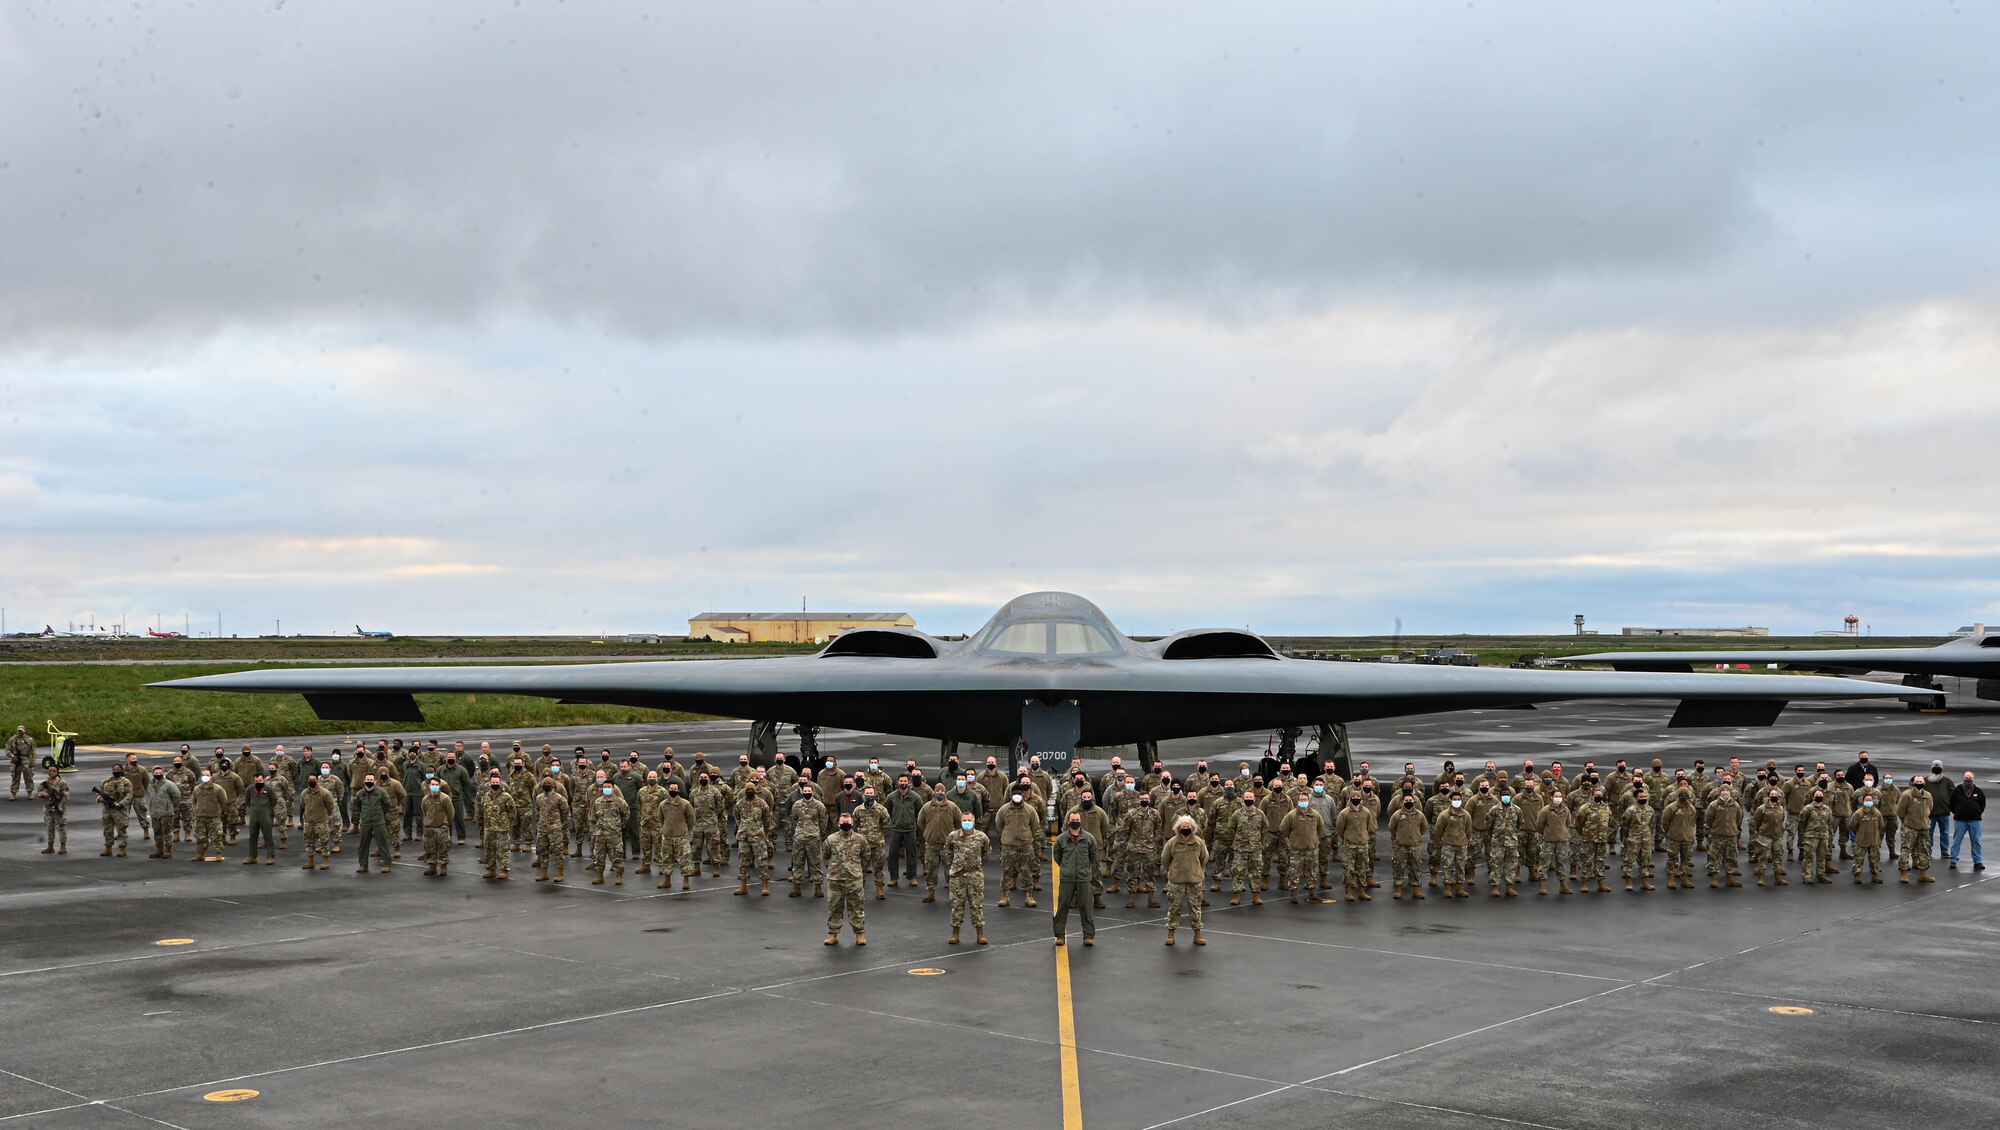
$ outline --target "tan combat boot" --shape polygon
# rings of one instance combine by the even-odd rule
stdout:
[[[503,863],[499,870],[497,878],[500,881],[506,881],[509,877],[509,870],[507,865]],[[622,882],[622,873],[619,877],[620,882]]]
[[[1176,935],[1176,931],[1170,928],[1167,932],[1164,943],[1167,947],[1175,945]]]
[[[1496,883],[1490,885],[1489,897],[1501,897],[1501,887]]]
[[[1003,892],[996,905],[1003,908],[1011,907],[1011,893],[1013,889],[1013,883],[1008,883],[1003,886]]]
[[[1031,892],[1024,895],[1025,902],[1025,906],[1032,908],[1037,906],[1037,902]]]
[[[1252,891],[1252,906],[1259,906],[1263,905],[1264,901],[1261,897],[1261,893]]]
[[[641,863],[639,867],[634,870],[634,875],[647,875],[652,873],[651,868],[650,859]]]
[[[868,943],[864,933],[857,930],[855,933],[855,946],[866,946]]]
[[[1732,874],[1725,877],[1725,886],[1731,888],[1740,888],[1742,884],[1736,875]]]
[[[1609,885],[1602,877],[1597,880],[1597,893],[1610,893],[1611,889]]]
[[[748,880],[746,875],[740,880],[739,885],[732,893],[737,896],[743,896],[748,894]]]
[[[839,943],[838,935],[834,933],[829,933],[822,944],[828,946],[837,946]]]
[[[1290,903],[1294,905],[1299,904],[1300,900],[1297,888],[1293,888],[1290,892],[1289,899]],[[1128,899],[1127,907],[1130,908],[1134,905],[1135,897],[1132,899]]]
[[[934,886],[926,889],[926,893],[921,901],[925,903],[931,903],[936,901],[936,894]],[[817,892],[817,884],[816,886],[816,894]]]
[[[948,944],[952,945],[956,945],[960,943],[960,929],[954,926],[948,939]]]
[[[886,892],[883,883],[878,881],[876,885],[875,899],[880,900],[886,900]]]
[[[1508,898],[1513,898],[1517,897],[1516,886],[1512,883],[1508,883],[1504,885],[1504,896]]]
[[[1402,882],[1398,882],[1393,886],[1392,899],[1399,900],[1403,899],[1404,887]]]
[[[435,863],[427,864],[423,875],[434,877],[437,873],[437,869]]]
[[[1147,904],[1149,908],[1160,909],[1161,905],[1156,895],[1149,887],[1148,894]],[[1315,897],[1313,901],[1325,901]],[[1032,902],[1028,905],[1033,905]]]
[[[1372,895],[1365,884],[1360,890],[1359,895],[1360,901],[1372,901]]]
[[[1549,892],[1545,880],[1539,883],[1537,891],[1538,895],[1547,895]]]
[[[681,890],[686,891],[691,889],[691,877],[683,873],[682,880]]]
[[[814,886],[813,897],[818,898],[824,897],[824,883],[816,880]]]
[[[613,886],[622,886],[625,879],[624,873],[620,872],[614,876]],[[504,871],[501,878],[505,878]]]
[[[1201,929],[1197,928],[1194,932],[1193,939],[1193,944],[1197,946],[1206,946],[1206,942]]]
[[[768,880],[763,880],[761,886],[760,895],[766,897],[771,894],[770,885]]]
[[[307,853],[304,864],[301,869],[310,870],[314,869],[313,853]]]
[[[1239,892],[1232,897],[1229,903],[1230,906],[1240,906],[1242,902],[1241,893]]]
[[[1559,874],[1558,879],[1559,888],[1558,893],[1561,895],[1569,895],[1574,893],[1566,877]]]
[[[1421,887],[1414,883],[1409,886],[1413,900],[1422,900],[1426,898],[1426,895]]]

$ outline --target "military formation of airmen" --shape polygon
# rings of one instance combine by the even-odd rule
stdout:
[[[943,880],[955,945],[969,916],[977,944],[985,944],[985,869],[996,841],[1001,859],[998,907],[1035,906],[1051,873],[1056,944],[1065,944],[1070,913],[1078,913],[1087,947],[1106,893],[1167,910],[1165,945],[1174,945],[1184,918],[1203,946],[1203,907],[1228,884],[1231,906],[1260,905],[1274,886],[1294,903],[1372,902],[1386,824],[1392,899],[1467,898],[1484,880],[1489,898],[1514,898],[1530,882],[1538,896],[1609,892],[1615,871],[1629,893],[1653,891],[1658,856],[1664,855],[1667,889],[1693,889],[1699,852],[1710,888],[1741,888],[1745,853],[1756,885],[1788,886],[1793,864],[1803,884],[1829,883],[1848,859],[1853,883],[1884,883],[1885,855],[1903,883],[1928,883],[1933,834],[1943,855],[1952,808],[1985,802],[1970,774],[1956,791],[1940,763],[1901,786],[1862,754],[1847,768],[1726,765],[1635,771],[1628,765],[1504,769],[1491,760],[1473,777],[1450,761],[1428,781],[1406,762],[1398,779],[1377,779],[1363,761],[1352,776],[1296,774],[1280,763],[1267,781],[1243,762],[1228,776],[1203,761],[1183,780],[1158,763],[1130,773],[1117,756],[1095,780],[1080,768],[1058,781],[1032,758],[1011,777],[990,757],[981,768],[950,759],[935,782],[909,760],[893,777],[877,758],[850,770],[828,756],[816,770],[752,766],[747,754],[726,771],[699,753],[683,764],[669,747],[657,764],[576,747],[567,762],[546,744],[536,752],[393,740],[345,751],[274,748],[267,762],[245,744],[233,759],[219,746],[205,761],[184,745],[170,764],[143,768],[132,753],[92,793],[100,808],[105,856],[125,856],[133,818],[159,860],[192,843],[194,863],[222,863],[226,847],[247,843],[242,865],[273,865],[297,828],[306,854],[301,870],[327,870],[352,837],[358,873],[387,874],[406,844],[419,844],[424,876],[449,877],[452,851],[475,832],[485,880],[507,881],[516,855],[530,854],[536,882],[564,883],[572,858],[600,884],[624,885],[629,860],[663,890],[721,876],[736,856],[736,896],[770,896],[779,852],[789,852],[789,897],[828,899],[827,946],[838,945],[844,926],[865,946],[866,884],[878,901],[903,882],[933,903]],[[44,759],[45,854],[67,854],[68,782]]]

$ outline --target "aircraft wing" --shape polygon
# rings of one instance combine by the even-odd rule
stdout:
[[[1617,673],[1322,662],[1264,657],[1225,657],[1178,660],[1125,655],[1079,664],[948,656],[933,659],[825,654],[799,657],[567,665],[256,670],[154,683],[169,689],[303,694],[322,719],[422,721],[417,694],[506,694],[673,710],[1008,745],[1022,732],[1024,708],[1037,704],[1078,708],[1081,745],[1093,746],[1270,728],[1587,699],[1663,699],[1679,701],[1672,726],[1769,725],[1789,700],[1907,697],[1927,692],[1854,680],[1803,676]]]
[[[1696,665],[1729,664],[1777,664],[1789,668],[1846,672],[1890,672],[1917,675],[1950,675],[1984,678],[2000,676],[2000,636],[1956,640],[1934,647],[1743,651],[1650,651],[1610,652],[1564,657],[1565,663],[1606,663],[1621,671],[1688,671]]]

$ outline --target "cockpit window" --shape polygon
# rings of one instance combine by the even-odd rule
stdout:
[[[980,650],[992,653],[1024,655],[1048,655],[1068,657],[1112,654],[1120,650],[1111,636],[1098,625],[1079,621],[1057,620],[995,625],[980,642]]]

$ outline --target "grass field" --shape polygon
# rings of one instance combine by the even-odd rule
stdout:
[[[16,666],[0,674],[0,723],[8,733],[19,724],[42,742],[48,719],[79,735],[78,744],[114,744],[139,741],[209,741],[273,735],[324,733],[350,728],[372,734],[416,730],[467,730],[696,720],[701,715],[623,707],[560,705],[552,700],[496,695],[418,695],[427,720],[421,724],[327,722],[317,718],[299,695],[258,695],[149,690],[143,685],[154,681],[284,665],[246,663],[241,666],[164,664],[120,666],[58,665]]]

